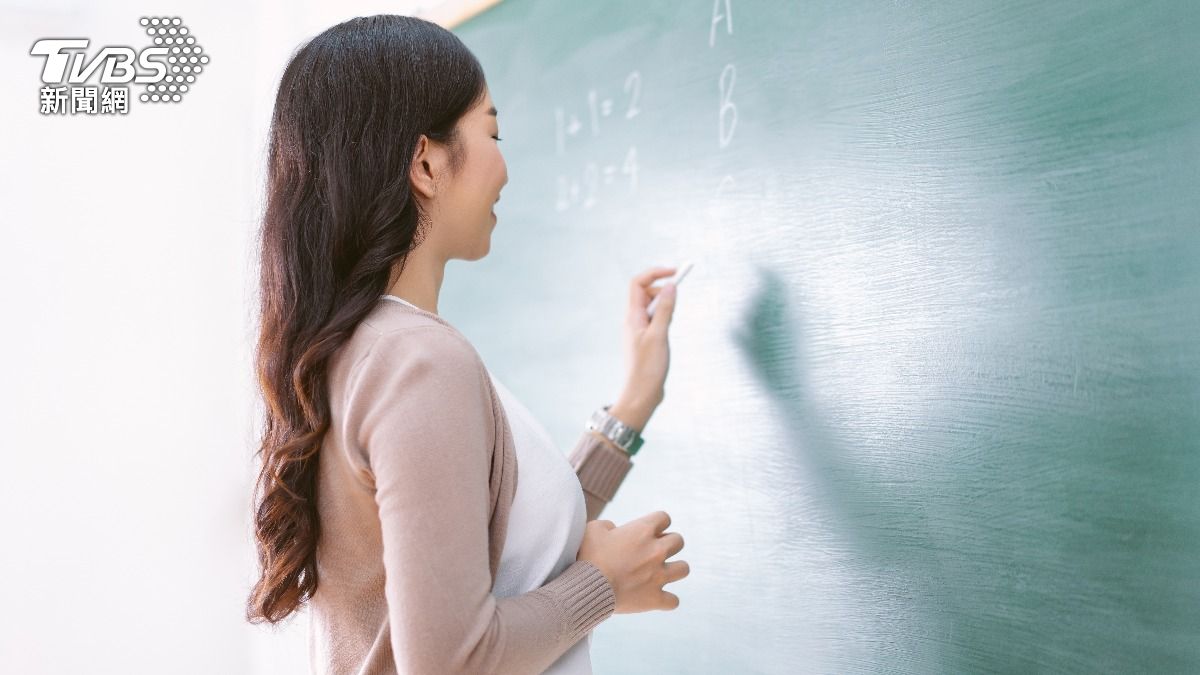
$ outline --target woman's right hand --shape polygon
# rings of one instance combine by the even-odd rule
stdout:
[[[666,562],[667,558],[679,552],[683,546],[683,537],[675,532],[663,533],[672,521],[665,511],[655,511],[618,527],[610,520],[595,520],[587,522],[577,559],[590,561],[608,578],[615,591],[615,614],[636,613],[654,610],[672,610],[679,606],[679,597],[662,589],[663,585],[686,577],[690,571],[688,563],[682,560]]]
[[[674,311],[676,295],[674,285],[651,286],[655,280],[673,275],[677,269],[673,267],[653,267],[640,273],[632,279],[629,288],[629,300],[625,323],[624,351],[627,363],[627,381],[615,408],[621,408],[625,418],[613,413],[617,418],[639,430],[643,429],[650,416],[665,397],[665,383],[670,361],[668,329]],[[658,301],[653,318],[647,317],[648,306],[656,297]]]

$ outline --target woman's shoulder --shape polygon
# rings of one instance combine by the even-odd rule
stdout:
[[[364,319],[351,340],[357,359],[379,359],[394,363],[416,360],[432,360],[442,368],[455,365],[484,370],[482,360],[472,343],[450,323],[434,314],[395,303],[381,300],[379,305]]]

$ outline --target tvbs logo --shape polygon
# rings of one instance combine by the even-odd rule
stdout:
[[[168,55],[171,49],[164,47],[148,47],[139,53],[128,47],[118,46],[104,47],[89,64],[84,53],[64,53],[63,49],[86,49],[89,44],[89,39],[45,39],[35,42],[30,54],[36,56],[47,56],[41,78],[45,84],[81,84],[92,78],[99,67],[104,66],[99,79],[100,84],[154,83],[164,80],[168,72],[167,65],[150,57]],[[132,64],[136,61],[143,69],[155,71],[153,75],[138,75]],[[66,71],[69,62],[71,66],[70,72]]]
[[[179,18],[143,18],[139,21],[155,44],[138,50],[125,46],[106,46],[90,59],[86,53],[90,40],[83,38],[53,38],[36,40],[29,54],[45,58],[41,78],[45,86],[40,90],[41,114],[67,113],[68,92],[71,114],[79,112],[97,113],[97,102],[101,113],[127,112],[128,88],[120,85],[135,84],[146,86],[139,98],[145,102],[180,102],[210,59]],[[84,86],[95,78],[102,87]]]

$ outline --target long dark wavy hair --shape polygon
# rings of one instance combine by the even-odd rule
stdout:
[[[379,15],[351,19],[327,29],[298,48],[281,76],[270,126],[266,199],[260,234],[259,330],[255,356],[256,377],[266,406],[260,449],[261,469],[255,486],[253,520],[260,574],[247,599],[246,618],[251,623],[282,621],[317,592],[316,552],[320,535],[316,491],[318,453],[330,422],[327,382],[327,363],[392,284],[428,226],[410,190],[409,172],[421,134],[449,148],[452,172],[463,162],[456,133],[457,123],[485,94],[485,77],[479,61],[455,35],[440,26],[414,17]]]

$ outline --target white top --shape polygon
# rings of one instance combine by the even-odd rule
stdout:
[[[516,488],[493,594],[497,597],[511,597],[535,590],[557,576],[575,561],[586,525],[586,504],[579,480],[564,453],[560,451],[547,431],[535,417],[488,368],[488,373],[505,409],[513,437],[518,468]],[[590,649],[591,637],[590,631],[543,672],[552,675],[591,675]],[[416,307],[412,303],[390,294],[382,297]]]

